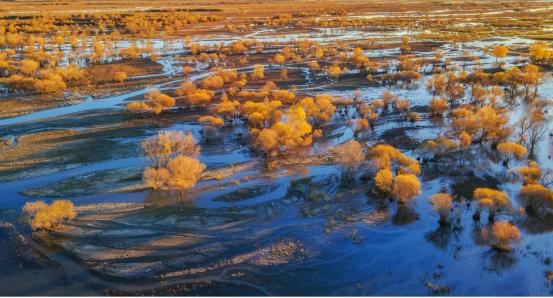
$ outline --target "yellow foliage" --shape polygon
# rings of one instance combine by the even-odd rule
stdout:
[[[509,52],[509,50],[506,46],[498,45],[499,46],[495,46],[492,53],[494,57],[498,58],[502,58],[506,57]]]
[[[291,104],[295,103],[296,96],[294,92],[291,92],[287,90],[271,90],[270,92],[271,96],[273,99],[287,104]]]
[[[435,210],[440,216],[440,223],[445,224],[448,216],[453,205],[452,203],[453,199],[452,198],[449,194],[443,193],[439,193],[433,195],[429,197],[429,200],[432,206],[433,210]]]
[[[255,80],[259,80],[264,78],[264,66],[260,64],[255,64],[253,67],[253,71],[251,75],[251,79],[255,81]]]
[[[165,132],[160,132],[155,136],[144,140],[141,144],[142,149],[148,157],[154,164],[155,168],[165,167],[170,158],[179,155],[184,155],[194,157],[198,156],[200,152],[200,147],[190,131],[185,134],[181,131],[163,131]]]
[[[330,66],[328,69],[328,75],[335,78],[339,77],[342,73],[342,70],[340,66]]]
[[[467,133],[468,132],[462,131],[459,136],[460,146],[463,149],[468,149],[472,143],[472,139],[470,135]]]
[[[200,106],[208,104],[212,99],[214,95],[214,92],[209,90],[203,89],[198,89],[194,91],[189,95],[188,95],[185,101],[188,105],[191,105]]]
[[[389,168],[392,170],[395,170],[401,173],[420,174],[420,167],[419,163],[415,160],[411,158],[406,156],[395,148],[389,145],[381,144],[377,145],[370,150],[369,154],[373,163],[378,169]]]
[[[306,113],[308,117],[314,117],[316,120],[324,123],[330,121],[330,120],[336,111],[336,108],[332,102],[332,96],[324,94],[320,94],[314,99],[310,97],[306,97],[300,100],[298,104]]]
[[[465,131],[470,134],[472,139],[480,142],[491,141],[497,141],[505,139],[512,131],[507,126],[509,120],[507,116],[499,111],[489,106],[485,106],[477,111],[476,113],[472,113],[472,111],[462,108],[455,109],[452,113],[454,119],[452,123],[455,128],[459,131]]]
[[[515,158],[518,160],[523,160],[527,153],[527,148],[519,144],[511,142],[502,142],[497,145],[497,149],[505,162],[507,165],[509,161]]]
[[[415,175],[409,174],[399,174],[394,178],[394,182],[392,192],[392,196],[399,200],[400,203],[406,203],[412,200],[421,193],[421,185],[418,179]]]
[[[179,155],[167,162],[167,169],[170,174],[170,178],[167,184],[170,187],[174,188],[179,189],[183,191],[190,188],[194,186],[201,176],[206,167],[204,164],[195,159],[183,155]]]
[[[224,126],[224,120],[218,117],[207,115],[205,116],[200,116],[198,120],[200,123],[207,124],[214,127],[220,127]]]
[[[282,64],[286,61],[286,57],[280,53],[276,53],[278,54],[275,54],[274,59],[273,57],[274,62],[278,64]]]
[[[432,115],[441,116],[442,116],[444,112],[448,110],[449,106],[446,100],[439,98],[432,98],[432,99],[429,106],[429,110]]]
[[[193,92],[197,90],[197,87],[195,83],[188,80],[185,80],[181,85],[175,92],[176,95],[179,96],[187,96],[191,94]]]
[[[552,59],[553,57],[553,50],[550,46],[545,43],[541,41],[539,41],[531,45],[529,49],[529,53],[534,63],[543,63],[548,61]]]
[[[318,62],[316,61],[311,61],[308,63],[308,67],[313,70],[317,70],[320,69],[320,66]]]
[[[334,156],[334,160],[343,167],[348,172],[354,171],[362,165],[365,160],[365,154],[362,147],[360,143],[354,140],[351,140],[339,146],[338,146],[331,149]]]
[[[114,75],[114,80],[117,82],[122,82],[126,80],[128,78],[126,72],[116,72]]]
[[[379,170],[375,176],[375,184],[378,190],[382,192],[383,193],[387,194],[391,193],[393,185],[394,179],[394,177],[392,173],[389,168],[384,168],[380,170]]]
[[[43,210],[48,207],[48,203],[47,205],[44,201],[36,201],[34,202],[26,202],[23,208],[23,212],[27,215],[29,216],[33,216],[39,211]]]
[[[27,75],[31,76],[34,75],[39,68],[40,66],[38,62],[31,60],[21,60],[19,63],[19,71],[24,74]]]
[[[145,102],[130,102],[127,106],[131,112],[150,112],[156,114],[160,114],[163,110],[175,106],[175,100],[174,98],[162,93],[158,90],[154,90],[145,95]]]
[[[523,180],[524,184],[534,184],[538,183],[541,178],[542,174],[541,170],[536,161],[530,161],[528,165],[529,166],[521,167],[515,169],[516,172],[522,176],[523,176]]]
[[[479,204],[479,208],[488,208],[490,218],[494,217],[496,212],[501,209],[505,209],[510,207],[510,200],[508,194],[504,192],[488,188],[476,188],[473,193],[473,197]]]
[[[276,130],[271,128],[265,128],[260,131],[256,138],[255,145],[263,151],[269,156],[274,156],[278,152],[279,142],[279,136]]]
[[[493,242],[492,246],[500,250],[505,250],[507,251],[512,249],[512,243],[520,241],[521,235],[519,229],[513,224],[506,221],[498,221],[493,224],[491,230],[491,234]]]
[[[238,112],[238,108],[240,104],[238,101],[224,100],[219,103],[215,105],[214,109],[216,113],[224,116],[231,117],[235,117]]]
[[[31,215],[30,219],[30,223],[32,230],[39,230],[44,229],[49,230],[58,228],[63,222],[69,219],[74,219],[77,214],[75,210],[72,202],[67,200],[57,200],[49,205],[44,206],[44,205],[40,203],[36,206],[35,213]]]
[[[534,184],[528,184],[522,187],[519,192],[519,196],[522,202],[526,207],[527,212],[533,215],[542,215],[551,213],[553,210],[553,191],[546,187],[540,184],[536,183]]]
[[[213,76],[209,76],[203,79],[202,82],[204,89],[218,89],[223,87],[224,83],[223,77],[222,77],[218,75],[211,75]]]
[[[169,171],[165,168],[147,167],[143,173],[143,179],[146,185],[151,188],[155,190],[160,189],[168,184],[168,182],[170,179],[170,175]]]

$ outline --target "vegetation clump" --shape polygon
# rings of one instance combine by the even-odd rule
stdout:
[[[24,205],[23,211],[28,217],[30,226],[33,231],[44,230],[55,230],[60,228],[65,221],[75,219],[77,215],[73,203],[68,200],[56,200],[50,204],[46,204],[44,201],[29,202]]]
[[[505,221],[496,221],[491,228],[492,246],[494,248],[503,251],[509,251],[513,249],[513,244],[520,241],[521,237],[519,229],[513,224],[509,222]]]

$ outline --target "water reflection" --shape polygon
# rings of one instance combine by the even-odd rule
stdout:
[[[493,249],[491,249],[484,254],[482,262],[484,270],[491,272],[500,273],[505,270],[510,268],[516,263],[516,259],[512,252],[501,251]]]
[[[410,206],[400,205],[397,209],[396,213],[393,218],[392,220],[393,224],[398,225],[406,225],[412,223],[417,220],[419,219],[419,215],[415,210],[415,209]]]
[[[462,228],[460,227],[448,225],[444,226],[445,225],[441,225],[435,230],[429,232],[425,234],[425,239],[427,240],[438,248],[442,250],[446,250],[454,240],[455,244],[460,242],[460,236],[462,232]]]

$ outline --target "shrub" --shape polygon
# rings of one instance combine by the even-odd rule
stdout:
[[[30,224],[33,231],[40,230],[51,230],[56,229],[66,220],[75,218],[77,214],[74,208],[73,203],[67,200],[55,200],[52,204],[48,205],[40,201],[26,204],[24,208],[25,212],[30,214]]]
[[[449,195],[445,193],[439,193],[433,195],[429,197],[429,200],[431,204],[433,209],[439,214],[440,218],[439,222],[443,225],[447,224],[447,218],[449,214],[452,207],[452,197]]]
[[[167,183],[170,187],[181,190],[181,200],[185,190],[193,187],[200,178],[202,174],[206,167],[204,164],[197,160],[184,155],[180,155],[170,160],[167,164],[167,169],[170,174],[170,178]]]
[[[392,195],[398,200],[400,204],[406,203],[412,200],[421,193],[421,185],[418,179],[415,175],[409,174],[399,174],[394,178],[394,182],[392,191]]]
[[[509,197],[507,193],[492,189],[488,188],[476,188],[473,193],[473,198],[478,201],[479,206],[476,215],[475,213],[475,218],[480,218],[480,212],[483,208],[487,208],[489,213],[489,219],[493,220],[497,212],[501,211],[503,209],[510,207],[510,201]]]
[[[362,165],[365,160],[365,155],[362,147],[360,143],[354,140],[351,140],[346,143],[331,149],[334,155],[334,160],[344,168],[345,172],[350,173],[358,169]]]
[[[128,77],[126,73],[127,72],[116,72],[114,75],[114,81],[118,82],[122,82],[126,80]]]
[[[375,176],[375,184],[378,190],[383,193],[387,194],[391,192],[392,191],[393,183],[393,177],[392,173],[389,168],[385,168],[383,169],[378,171],[376,175]]]
[[[149,167],[144,170],[143,175],[143,179],[146,185],[151,188],[155,190],[163,188],[168,182],[170,178],[170,174],[168,170],[164,168],[159,168]]]
[[[546,187],[540,184],[529,184],[522,187],[519,192],[519,196],[521,201],[525,206],[528,213],[532,215],[540,215],[540,216],[548,214],[553,210],[553,191]]]
[[[496,249],[504,251],[508,251],[512,249],[512,243],[520,241],[521,237],[519,229],[513,224],[506,221],[498,221],[492,226],[491,230],[492,242],[492,246]]]

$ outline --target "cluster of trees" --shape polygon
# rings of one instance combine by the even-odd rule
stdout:
[[[162,93],[158,90],[153,90],[148,93],[144,96],[144,101],[134,101],[127,104],[127,108],[132,112],[138,113],[143,112],[151,113],[156,114],[160,114],[164,110],[168,109],[175,106],[175,99],[172,97]]]
[[[266,157],[273,157],[280,153],[293,152],[297,154],[303,149],[308,148],[313,142],[313,127],[307,120],[307,114],[301,106],[293,106],[288,109],[284,115],[269,127],[260,129],[254,128],[250,130],[251,136],[255,139],[254,143],[256,147],[262,151]]]
[[[488,211],[488,221],[493,222],[496,215],[501,212],[510,208],[510,199],[507,193],[489,188],[476,188],[473,193],[473,199],[477,201],[478,207],[474,216],[475,220],[479,220],[481,215],[481,211],[486,210]]]
[[[547,173],[544,173],[537,163],[534,161],[530,161],[527,166],[520,167],[513,170],[523,178],[523,185],[519,191],[519,198],[527,213],[532,216],[541,217],[545,217],[553,214],[553,191],[545,185],[550,185]]]
[[[420,174],[420,165],[416,160],[405,155],[395,148],[389,145],[382,144],[377,145],[370,149],[369,156],[372,164],[377,170],[374,178],[375,186],[382,194],[388,195],[396,199],[400,205],[404,205],[410,202],[420,194],[421,190],[421,185],[417,175]]]
[[[151,161],[154,166],[145,168],[143,175],[144,182],[150,187],[154,189],[175,189],[180,191],[182,201],[185,190],[192,188],[201,177],[206,167],[203,163],[196,159],[200,152],[200,147],[189,130],[185,133],[178,131],[166,131],[160,132],[155,136],[143,141],[141,145],[144,152]]]
[[[59,14],[37,15],[31,18],[17,18],[0,21],[0,82],[10,91],[45,94],[59,94],[69,87],[98,82],[86,71],[90,63],[100,63],[116,61],[122,59],[134,59],[147,58],[154,59],[158,57],[152,40],[137,42],[132,40],[137,37],[154,37],[162,36],[165,48],[169,45],[167,38],[180,33],[181,29],[192,24],[217,21],[220,17],[177,11],[161,11],[147,12],[76,14]],[[125,72],[119,71],[112,74],[112,78],[102,78],[102,81],[122,82],[128,78]],[[131,40],[128,46],[121,48],[122,40]]]
[[[530,46],[529,51],[530,56],[532,63],[542,65],[551,65],[553,61],[553,50],[550,45],[549,45],[544,42],[540,41],[535,43]]]
[[[42,230],[54,230],[60,228],[66,220],[74,219],[77,215],[73,203],[68,200],[56,200],[50,204],[48,204],[43,201],[28,202],[24,205],[23,210],[33,231]]]
[[[86,71],[75,64],[70,64],[65,67],[57,67],[53,66],[47,67],[41,67],[40,63],[34,60],[26,59],[27,60],[13,61],[0,60],[0,70],[3,70],[4,77],[0,78],[0,83],[4,84],[8,91],[16,91],[29,93],[50,94],[58,94],[66,90],[69,86],[73,86],[85,84],[88,79]]]

